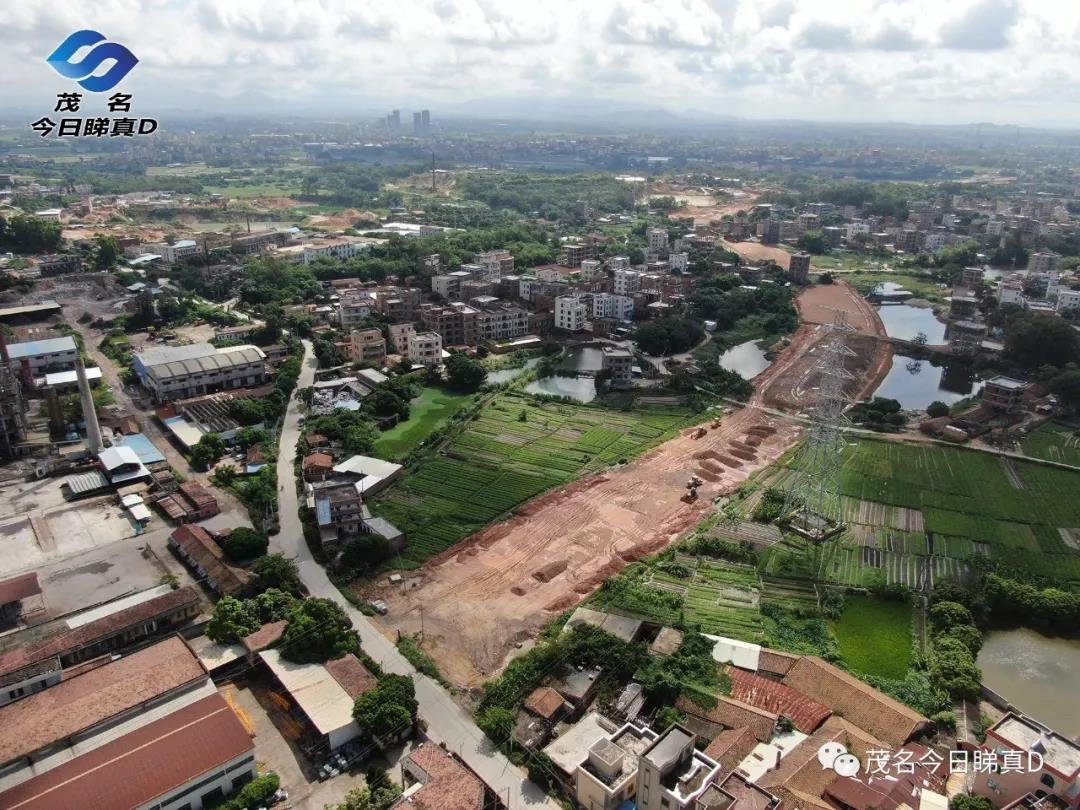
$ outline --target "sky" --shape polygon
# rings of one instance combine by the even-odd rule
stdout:
[[[44,58],[73,31],[88,28],[128,47],[140,62],[117,88],[135,94],[139,113],[171,108],[216,113],[305,113],[343,121],[388,108],[431,108],[434,114],[493,114],[520,117],[566,111],[585,116],[663,109],[677,116],[960,124],[975,122],[1080,128],[1080,0],[502,0],[23,0],[1,4],[0,95],[4,108],[50,113],[56,92],[77,88],[54,72]]]

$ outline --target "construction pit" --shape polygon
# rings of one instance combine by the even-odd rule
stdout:
[[[449,681],[466,688],[476,687],[499,671],[518,650],[529,645],[545,623],[586,597],[630,562],[660,551],[708,516],[715,498],[732,492],[756,472],[772,464],[799,440],[803,425],[785,413],[805,411],[812,402],[817,360],[813,349],[828,336],[825,324],[841,309],[859,332],[848,339],[862,344],[851,395],[863,396],[879,384],[891,361],[889,342],[877,338],[880,324],[872,307],[842,284],[806,290],[798,304],[804,322],[771,366],[754,380],[755,392],[748,404],[720,419],[686,431],[627,464],[549,492],[519,506],[509,519],[491,525],[432,559],[412,575],[418,586],[405,588],[382,581],[365,585],[362,595],[386,601],[389,615],[376,621],[388,636],[423,634],[422,646]],[[690,476],[698,477],[697,498],[686,498]]]

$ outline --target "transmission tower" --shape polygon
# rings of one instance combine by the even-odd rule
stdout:
[[[799,454],[795,477],[786,491],[783,518],[794,531],[813,539],[825,539],[841,525],[840,492],[839,482],[842,461],[844,410],[849,401],[844,385],[854,377],[845,369],[845,361],[855,353],[847,346],[847,337],[855,330],[847,323],[846,312],[835,309],[834,321],[824,327],[829,332],[818,345],[818,387],[816,399],[809,413],[810,419],[805,442]]]

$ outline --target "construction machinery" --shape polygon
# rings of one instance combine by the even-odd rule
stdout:
[[[681,501],[688,503],[693,503],[699,498],[698,489],[704,481],[698,476],[692,474],[686,485],[687,492],[682,496]]]

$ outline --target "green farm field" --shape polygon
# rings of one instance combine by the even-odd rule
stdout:
[[[1046,422],[1030,434],[1022,444],[1024,454],[1033,457],[1080,467],[1080,428],[1071,428],[1059,422]]]
[[[394,566],[414,567],[544,491],[631,458],[676,434],[678,430],[702,419],[680,408],[653,408],[617,412],[593,406],[562,403],[541,403],[524,394],[508,391],[499,395],[459,431],[438,456],[424,461],[371,503],[374,512],[394,522],[410,538],[403,554],[393,560]]]
[[[912,610],[907,602],[885,600],[863,595],[848,595],[840,619],[833,622],[832,626],[841,654],[848,665],[856,672],[900,680],[904,678],[911,664],[912,630],[911,626]]]
[[[471,403],[474,398],[470,395],[456,394],[441,388],[428,386],[424,388],[420,396],[412,402],[409,419],[382,433],[375,445],[374,452],[378,457],[390,460],[400,459],[409,453],[434,432],[444,426],[456,414]]]

